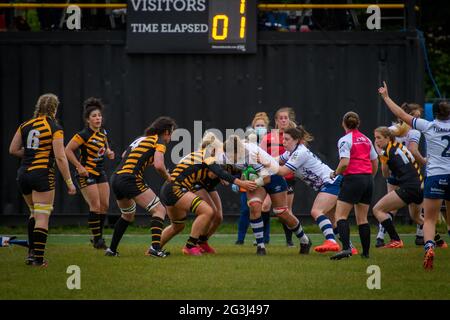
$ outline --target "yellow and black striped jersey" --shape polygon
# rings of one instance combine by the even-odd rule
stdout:
[[[203,149],[196,151],[189,154],[182,159],[171,173],[171,180],[174,184],[181,185],[191,191],[196,184],[207,185],[209,180],[208,173],[211,171],[221,179],[225,180],[231,183],[234,181],[235,177],[234,177],[223,169],[219,164],[215,163],[215,158],[206,156],[206,149]]]
[[[408,183],[423,182],[423,177],[421,174],[419,164],[415,160],[414,156],[410,152],[402,143],[396,142],[389,142],[386,148],[382,150],[380,157],[381,162],[387,164],[393,176],[398,180],[400,184]]]
[[[145,170],[148,166],[153,165],[155,151],[158,151],[162,153],[166,153],[166,147],[161,140],[158,139],[158,135],[153,135],[147,136],[140,137],[133,141],[127,149],[125,154],[121,162],[114,173],[119,174],[132,174],[142,178]]]
[[[45,116],[40,116],[27,121],[21,124],[18,129],[22,138],[22,144],[24,148],[24,157],[21,166],[26,168],[27,171],[39,169],[45,169],[54,168],[55,161],[52,144],[53,140],[64,138],[62,126],[58,125],[55,119]]]
[[[88,127],[87,127],[73,136],[72,140],[80,145],[80,163],[85,167],[88,172],[94,175],[100,175],[104,167],[104,160],[105,154],[107,147],[107,132],[103,129],[95,131]]]

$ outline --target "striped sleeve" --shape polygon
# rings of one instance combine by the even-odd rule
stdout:
[[[418,118],[413,118],[412,123],[412,128],[415,129],[416,129],[422,132],[427,130],[430,126],[433,123],[424,119]]]
[[[296,151],[292,153],[288,160],[285,164],[286,167],[293,171],[295,171],[301,167],[304,163],[306,159],[306,157],[304,157],[304,152],[300,150],[296,150]]]

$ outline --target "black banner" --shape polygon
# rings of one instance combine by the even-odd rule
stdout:
[[[256,0],[129,0],[127,10],[127,53],[256,53]]]

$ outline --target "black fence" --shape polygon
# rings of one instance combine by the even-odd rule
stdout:
[[[169,115],[176,119],[180,127],[193,131],[194,120],[202,120],[204,130],[211,128],[245,128],[256,112],[267,111],[272,118],[276,109],[282,106],[292,106],[297,114],[297,119],[316,137],[310,148],[333,168],[338,164],[337,141],[344,133],[341,127],[341,118],[346,111],[353,110],[360,114],[362,121],[361,130],[371,137],[375,126],[390,124],[393,118],[378,96],[377,89],[384,79],[388,82],[391,96],[397,101],[424,103],[424,71],[421,49],[416,32],[332,32],[296,33],[260,32],[258,38],[258,53],[252,55],[127,55],[125,51],[125,33],[120,31],[100,32],[62,32],[0,33],[0,50],[1,158],[0,163],[1,197],[0,220],[7,221],[26,213],[27,209],[17,189],[15,181],[19,161],[8,154],[8,147],[18,125],[31,116],[38,96],[51,91],[59,96],[61,103],[58,116],[65,130],[66,143],[82,126],[82,103],[85,98],[93,96],[102,98],[106,105],[105,117],[112,147],[118,155],[156,116]],[[54,216],[75,217],[88,211],[80,195],[73,197],[67,195],[63,182],[58,179]],[[308,215],[315,193],[298,181],[294,203],[294,214]],[[220,187],[225,215],[239,213],[239,197],[228,189]],[[146,178],[154,190],[158,191],[163,180],[150,169]],[[385,183],[378,175],[374,202],[385,193]],[[107,162],[107,172],[111,173],[118,160]],[[119,214],[112,195],[110,213]],[[169,147],[166,162],[169,168],[173,167]]]

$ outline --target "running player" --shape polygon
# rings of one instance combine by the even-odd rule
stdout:
[[[66,183],[69,195],[75,195],[76,189],[71,178],[67,159],[64,150],[63,130],[55,118],[59,103],[58,96],[49,93],[39,97],[35,109],[33,118],[21,124],[12,139],[9,150],[10,154],[22,158],[21,166],[18,171],[17,180],[19,188],[30,211],[30,217],[28,223],[28,234],[29,252],[26,263],[35,266],[47,266],[47,262],[44,258],[45,248],[47,240],[49,219],[52,211],[55,193],[55,161]]]
[[[161,249],[161,233],[163,228],[166,211],[159,198],[144,180],[144,171],[149,166],[153,166],[160,176],[169,181],[169,174],[165,166],[164,159],[164,155],[166,151],[166,145],[170,142],[172,132],[176,128],[176,124],[174,120],[168,117],[159,117],[145,130],[144,135],[134,140],[122,155],[122,160],[111,177],[111,186],[116,197],[118,206],[122,214],[116,223],[110,247],[106,251],[106,256],[118,256],[117,248],[122,237],[130,223],[134,221],[136,210],[136,203],[147,211],[151,216],[151,244],[145,255],[163,258],[167,256],[167,253]]]
[[[408,148],[415,159],[415,161],[421,167],[425,166],[427,160],[421,154],[419,150],[419,145],[421,134],[418,130],[413,129],[401,120],[399,119],[397,124],[389,127],[395,137],[396,142],[401,143]],[[420,105],[411,103],[404,103],[401,107],[405,112],[417,118],[421,117],[423,110]],[[416,231],[416,239],[415,241],[416,245],[423,245],[423,216],[421,215],[418,219],[414,218],[413,221],[418,221]],[[398,180],[392,175],[387,178],[387,193],[398,189]],[[382,247],[385,245],[384,238],[385,231],[381,224],[379,224],[379,230],[376,239],[376,247]],[[391,219],[396,214],[396,210],[392,212],[388,212],[388,214]]]
[[[420,172],[420,168],[412,154],[403,144],[396,141],[394,136],[388,127],[379,127],[374,131],[376,145],[382,165],[382,173],[385,178],[392,174],[398,182],[398,188],[389,192],[382,198],[377,203],[373,208],[374,215],[388,233],[391,239],[390,243],[384,246],[384,248],[403,248],[403,243],[395,229],[392,220],[387,213],[391,212],[395,212],[406,205],[409,205],[409,211],[412,219],[419,223],[420,219],[421,204],[423,200],[422,182],[423,178]]]
[[[370,139],[359,131],[360,120],[358,114],[350,111],[345,114],[343,118],[342,125],[347,134],[339,140],[338,145],[340,160],[339,164],[336,170],[329,175],[333,178],[341,174],[344,175],[338,197],[336,206],[335,217],[339,234],[344,249],[330,258],[336,260],[352,256],[352,251],[350,245],[350,229],[348,219],[351,210],[354,206],[363,252],[361,258],[369,258],[370,238],[370,228],[367,218],[369,207],[371,202],[373,187],[373,176],[375,176],[378,168],[378,155],[375,150]]]
[[[195,185],[205,185],[209,179],[220,179],[237,185],[248,190],[254,190],[256,186],[255,182],[249,181],[243,181],[233,176],[222,168],[218,161],[221,151],[221,143],[216,139],[209,139],[207,143],[205,142],[200,150],[191,153],[186,156],[180,161],[172,172],[169,179],[165,182],[161,189],[161,200],[166,207],[171,224],[163,230],[161,241],[161,246],[165,245],[172,238],[183,230],[185,226],[185,221],[189,212],[193,212],[196,216],[192,226],[190,236],[182,250],[185,255],[201,256],[205,252],[198,244],[200,238],[207,239],[215,212],[213,208],[203,199],[195,194],[196,190]]]
[[[313,140],[313,136],[302,127],[304,126],[299,126],[295,128],[285,129],[283,137],[283,144],[286,151],[278,158],[281,165],[277,173],[282,176],[292,173],[316,191],[319,191],[315,199],[311,212],[312,216],[323,233],[325,240],[323,244],[314,248],[315,252],[339,251],[340,247],[335,238],[332,222],[326,215],[329,214],[334,218],[334,210],[336,203],[342,176],[338,176],[334,178],[330,178],[331,169],[306,147],[307,143]]]
[[[248,199],[248,205],[250,208],[250,223],[257,242],[257,255],[266,255],[265,245],[263,239],[263,221],[261,215],[262,205],[266,195],[270,196],[273,208],[274,215],[294,233],[300,241],[300,254],[308,254],[312,244],[309,238],[305,234],[299,221],[289,210],[287,204],[287,184],[283,177],[275,174],[278,170],[279,166],[275,159],[255,144],[251,143],[243,143],[237,135],[231,135],[224,144],[224,149],[227,163],[230,163],[240,170],[244,170],[250,166],[258,173],[259,177],[255,180],[259,188],[247,191]],[[264,166],[256,161],[259,159],[264,164]]]
[[[423,205],[425,214],[424,221],[424,239],[425,243],[424,247],[425,251],[423,265],[425,269],[432,269],[433,265],[435,244],[433,240],[435,236],[436,224],[439,216],[442,200],[445,200],[447,214],[450,209],[450,105],[447,101],[433,104],[433,113],[435,120],[431,121],[415,118],[405,112],[389,97],[386,83],[384,81],[384,86],[379,88],[378,91],[393,114],[415,129],[419,130],[424,134],[427,145],[427,158],[426,175],[424,191],[424,201]]]
[[[68,159],[76,169],[78,185],[85,200],[89,207],[89,214],[88,223],[93,239],[91,240],[95,249],[106,249],[107,247],[102,236],[104,223],[109,206],[109,202],[110,190],[107,176],[104,170],[104,158],[114,159],[114,152],[110,150],[107,138],[106,130],[102,128],[103,123],[103,119],[102,115],[104,107],[102,102],[98,99],[91,97],[84,102],[84,113],[83,117],[86,125],[84,129],[74,135],[66,147],[65,151]],[[80,155],[79,160],[75,154],[80,149]]]
[[[261,148],[273,157],[277,158],[286,151],[283,145],[283,134],[286,129],[296,126],[295,119],[295,111],[289,107],[282,107],[276,111],[274,119],[275,121],[275,130],[271,130],[263,139],[260,144]],[[295,191],[294,189],[296,181],[293,174],[289,173],[284,177],[288,187],[287,192],[287,205],[290,212],[292,215],[292,209]],[[282,224],[286,240],[286,245],[289,247],[295,247],[292,240],[292,231],[284,224]],[[269,210],[271,205],[269,196],[267,196],[263,204],[263,208]]]

